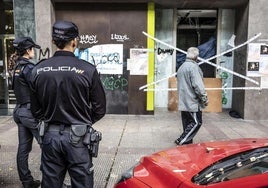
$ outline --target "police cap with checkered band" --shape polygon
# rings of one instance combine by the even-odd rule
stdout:
[[[77,37],[78,37],[79,33],[78,28],[74,23],[67,21],[58,21],[53,25],[52,32],[52,39],[55,41],[61,40],[65,41],[69,41]]]
[[[20,38],[16,38],[13,42],[13,45],[15,49],[15,50],[20,51],[26,50],[33,47],[38,49],[42,48],[40,46],[35,43],[31,37],[18,37]]]

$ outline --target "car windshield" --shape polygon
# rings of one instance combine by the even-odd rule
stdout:
[[[259,174],[268,173],[268,147],[264,148],[260,148],[236,154],[228,157],[213,164],[202,171],[198,174],[193,177],[192,181],[197,184],[202,185],[206,185],[219,182],[226,181],[238,178]]]

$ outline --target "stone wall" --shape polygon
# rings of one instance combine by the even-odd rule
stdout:
[[[248,17],[248,6],[246,6],[238,9],[236,9],[235,30],[236,37],[235,44],[240,44],[247,40]],[[246,46],[245,46],[234,51],[234,71],[240,74],[245,75],[246,73],[246,66],[247,50]],[[244,117],[244,103],[245,91],[243,90],[234,90],[233,92],[232,105],[232,110],[236,111],[241,115],[239,116]],[[235,76],[233,78],[233,87],[244,87],[245,85],[245,80],[239,77]]]
[[[35,40],[36,35],[35,34],[35,16],[34,1],[32,0],[15,0],[13,1],[14,13],[14,27],[15,37],[29,36],[33,38]]]
[[[255,41],[253,42],[263,42],[267,43],[268,38],[267,25],[268,21],[268,17],[266,16],[268,11],[267,0],[258,0],[257,4],[255,0],[250,0],[249,2],[249,6],[248,29],[248,38],[250,38],[259,33],[262,33],[261,37],[260,37]],[[268,120],[268,104],[267,106],[268,98],[268,90],[266,89],[261,90],[263,91],[247,90],[245,93],[244,120],[245,119],[264,120]],[[246,87],[256,87],[257,85],[247,81],[246,83]],[[262,78],[260,77],[255,77],[252,79],[254,79],[260,83]],[[267,74],[266,77],[267,79]]]
[[[35,0],[35,15],[36,35],[36,40],[40,45],[42,49],[43,53],[47,50],[45,49],[49,49],[50,54],[46,54],[42,54],[44,55],[44,57],[40,53],[40,59],[42,58],[46,58],[48,57],[48,55],[51,57],[53,55],[53,51],[55,51],[52,44],[52,26],[55,21],[55,11],[53,6],[51,2],[47,0]]]

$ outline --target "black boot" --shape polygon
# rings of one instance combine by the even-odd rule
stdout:
[[[22,183],[24,188],[38,188],[39,187],[41,183],[40,180],[31,180],[33,181],[25,182]]]

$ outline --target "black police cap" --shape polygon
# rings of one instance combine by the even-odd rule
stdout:
[[[69,41],[79,36],[78,28],[74,23],[67,21],[58,21],[53,25],[52,32],[52,38],[54,41],[61,40],[65,41]]]
[[[41,47],[34,42],[31,37],[19,37],[21,38],[17,38],[13,41],[13,45],[15,49],[15,50],[20,51],[22,51],[33,47],[36,48],[40,49]]]

